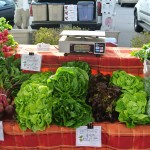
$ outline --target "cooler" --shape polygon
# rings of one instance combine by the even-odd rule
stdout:
[[[34,21],[47,21],[47,3],[32,3],[33,18]]]
[[[63,21],[63,14],[64,12],[63,11],[64,3],[48,3],[48,9],[49,17],[49,21]]]
[[[94,4],[94,2],[92,1],[80,1],[77,3],[78,11],[78,17],[79,21],[92,21],[93,19]]]

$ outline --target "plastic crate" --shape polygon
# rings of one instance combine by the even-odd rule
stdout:
[[[49,21],[63,21],[63,11],[64,3],[48,3],[48,9],[49,17]]]
[[[79,21],[92,21],[93,19],[94,4],[94,2],[92,1],[80,1],[77,3],[78,11],[78,17]]]
[[[47,12],[47,3],[32,3],[33,18],[34,21],[47,21],[47,15],[48,17]]]

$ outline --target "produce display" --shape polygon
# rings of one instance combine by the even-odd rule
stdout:
[[[122,70],[117,70],[112,73],[112,75],[104,75],[100,72],[95,75],[91,74],[91,70],[90,66],[87,62],[77,61],[66,62],[54,72],[43,72],[31,74],[27,73],[23,73],[20,69],[20,59],[15,59],[13,55],[9,57],[5,58],[3,52],[4,52],[3,47],[1,47],[0,56],[0,116],[0,120],[11,119],[15,119],[18,123],[21,129],[24,130],[31,129],[33,132],[45,130],[49,126],[53,124],[73,128],[77,128],[92,122],[104,122],[102,121],[112,122],[119,121],[126,124],[127,127],[132,128],[139,124],[150,124],[150,109],[149,86],[150,81],[149,77],[143,78],[129,74]]]
[[[22,130],[26,130],[28,128],[35,132],[39,130],[43,130],[51,124],[57,124],[57,125],[76,128],[82,125],[85,125],[94,120],[92,116],[91,107],[85,103],[86,96],[87,92],[89,77],[87,73],[83,70],[77,67],[59,67],[55,73],[45,72],[32,75],[29,80],[25,81],[22,85],[14,101],[15,101],[16,110],[17,118],[16,118]]]
[[[9,30],[13,29],[12,28],[11,24],[10,26],[9,24],[4,17],[1,17],[0,20],[0,50],[3,52],[8,52],[12,50],[13,50],[18,47],[18,43],[14,40],[14,38],[10,33],[9,35]]]
[[[150,123],[150,118],[146,113],[147,99],[147,95],[144,88],[144,79],[143,79],[140,77],[134,76],[125,72],[125,71],[118,70],[118,71],[113,72],[113,74],[111,78],[111,82],[115,85],[120,86],[122,89],[123,94],[120,97],[117,101],[115,110],[120,113],[119,114],[118,120],[121,122],[125,122],[128,128],[129,127],[135,127],[136,124],[145,124]]]
[[[17,95],[15,99],[16,110],[17,116],[17,120],[22,130],[26,130],[28,128],[35,132],[39,130],[44,130],[48,126],[52,124],[74,128],[84,125],[86,125],[91,122],[98,122],[107,121],[112,122],[119,121],[126,124],[126,126],[130,128],[134,127],[139,124],[146,124],[150,123],[149,109],[149,105],[147,97],[147,93],[144,87],[144,79],[138,76],[131,75],[126,72],[122,70],[118,70],[113,72],[112,76],[99,73],[95,75],[90,74],[91,69],[87,63],[80,61],[75,61],[71,62],[67,62],[62,64],[62,66],[57,69],[55,73],[46,72],[34,74],[26,81],[22,85],[20,90]]]
[[[28,80],[23,83],[20,89],[20,90],[15,98],[14,103],[15,101],[16,111],[17,115],[16,118],[22,130],[26,130],[28,128],[34,131],[41,130],[43,130],[51,123],[52,119],[52,98],[51,100],[52,91],[47,87],[47,83],[46,81],[51,74],[53,73],[49,72],[44,73],[40,73],[34,74]]]
[[[118,120],[118,112],[115,111],[116,103],[116,102],[120,96],[122,92],[121,93],[121,89],[119,86],[115,86],[111,84],[110,83],[110,75],[104,75],[101,73],[100,73],[96,75],[93,75],[90,77],[88,93],[87,99],[87,103],[91,106],[92,106],[93,117],[94,117],[96,122],[100,122],[105,121],[113,122]]]
[[[14,105],[14,98],[15,98],[17,94],[20,89],[21,84],[29,78],[30,74],[24,74],[20,69],[20,59],[16,59],[15,61],[14,55],[13,55],[9,57],[5,58],[3,53],[0,50],[0,120],[4,118],[2,117],[8,118],[12,118],[14,115],[15,110]]]

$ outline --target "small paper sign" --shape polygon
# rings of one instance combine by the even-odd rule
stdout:
[[[93,128],[92,129],[88,129],[88,127],[86,126],[82,126],[76,129],[76,146],[84,146],[97,147],[101,147],[102,143],[101,145],[101,126],[93,126]]]
[[[40,43],[38,43],[37,46],[37,50],[40,52],[46,52],[50,51],[50,44]]]
[[[4,137],[3,128],[3,124],[1,120],[0,123],[0,141],[4,141]]]
[[[23,70],[36,71],[40,71],[41,69],[42,55],[36,54],[33,53],[32,55],[26,54],[22,54],[21,57],[21,69]]]

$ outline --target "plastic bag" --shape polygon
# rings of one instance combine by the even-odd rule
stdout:
[[[150,76],[150,60],[146,59],[145,58],[143,65],[144,66],[143,71],[144,77]]]
[[[143,67],[144,81],[145,90],[146,92],[148,97],[150,97],[150,60],[146,59],[145,59],[143,64],[144,68]]]

